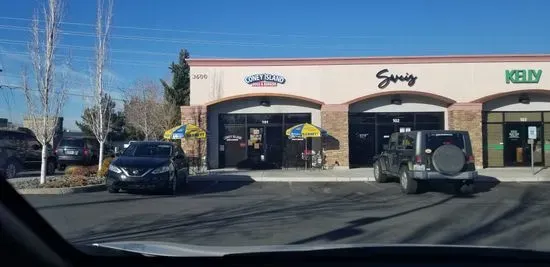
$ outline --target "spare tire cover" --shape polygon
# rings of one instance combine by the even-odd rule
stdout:
[[[462,150],[458,147],[454,145],[448,144],[438,147],[434,152],[432,156],[432,161],[435,169],[442,174],[453,175],[461,171],[465,163],[465,156]]]

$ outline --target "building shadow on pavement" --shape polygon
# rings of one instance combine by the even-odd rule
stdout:
[[[513,244],[518,246],[536,243],[550,236],[548,229],[539,229],[542,224],[536,221],[550,219],[550,210],[536,203],[545,199],[544,191],[533,186],[526,190],[513,201],[501,206],[475,204],[478,208],[473,210],[469,199],[457,199],[453,196],[434,197],[414,196],[397,196],[393,198],[373,199],[369,196],[346,195],[315,202],[303,202],[283,201],[276,199],[253,200],[237,205],[226,205],[207,208],[201,211],[189,212],[157,213],[153,210],[146,214],[129,215],[105,221],[70,234],[67,238],[72,242],[84,244],[119,241],[144,240],[173,242],[200,245],[231,245],[308,244],[331,243],[418,243],[447,244]],[[305,226],[313,229],[294,228],[304,220],[318,220],[317,224],[324,224],[324,218],[338,217],[345,213],[368,215],[344,222],[329,221],[327,225],[334,225],[334,228]],[[432,212],[443,213],[438,216],[424,216]],[[439,207],[452,202],[448,209]],[[281,234],[289,234],[284,238],[280,238]]]
[[[272,234],[269,229],[283,225],[289,225],[298,223],[302,220],[316,216],[329,217],[335,217],[345,210],[354,211],[367,211],[373,207],[363,207],[359,205],[350,205],[350,200],[357,204],[368,200],[355,198],[351,195],[345,195],[334,198],[313,202],[287,201],[274,198],[251,200],[238,205],[230,205],[215,206],[196,212],[155,213],[153,209],[147,214],[140,214],[130,215],[110,220],[84,228],[66,237],[72,242],[88,244],[96,242],[107,242],[125,240],[156,240],[180,242],[197,244],[193,241],[211,238],[217,239],[217,235],[233,234],[237,231],[253,240],[260,240]],[[381,207],[387,205],[387,199],[384,202],[376,205]]]
[[[110,203],[131,202],[145,201],[153,199],[166,198],[183,197],[191,195],[199,195],[233,191],[248,185],[254,182],[250,177],[246,176],[241,176],[239,177],[233,177],[241,180],[239,181],[224,181],[220,182],[214,181],[195,181],[189,182],[187,188],[181,188],[176,196],[152,191],[140,190],[136,190],[122,191],[118,193],[109,195],[109,198],[105,198],[92,201],[73,201],[69,203],[46,205],[35,204],[34,207],[41,210],[56,208],[71,207],[102,204]],[[246,177],[248,177],[248,181],[246,181]]]
[[[292,242],[289,244],[305,244],[322,240],[324,241],[333,242],[347,238],[363,234],[364,232],[360,227],[366,226],[366,225],[381,221],[386,220],[416,212],[421,210],[430,208],[450,201],[454,197],[450,196],[433,203],[393,214],[387,216],[375,217],[366,217],[349,222],[345,227],[339,228],[326,233],[321,234],[310,237]]]
[[[215,180],[208,176],[208,179],[201,180],[200,178],[196,178],[191,181],[186,185],[181,184],[178,191],[177,196],[196,195],[208,194],[232,191],[251,184],[255,182],[250,176],[244,175],[237,175],[225,174],[223,175],[217,175]],[[161,195],[164,193],[155,191],[141,190],[128,190],[127,192],[131,194],[144,195]]]

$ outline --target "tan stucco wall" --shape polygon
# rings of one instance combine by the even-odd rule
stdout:
[[[207,74],[208,79],[191,79],[191,105],[198,105],[226,97],[243,94],[256,93],[277,93],[295,95],[314,99],[330,104],[340,104],[362,96],[388,91],[397,90],[416,91],[441,95],[459,102],[469,102],[493,94],[524,89],[545,89],[550,90],[550,62],[499,62],[495,63],[445,63],[411,64],[326,65],[314,66],[253,66],[213,67],[191,66],[191,78],[196,74]],[[543,69],[542,76],[538,84],[505,84],[505,71],[510,69]],[[244,82],[244,77],[258,73],[266,73],[282,75],[286,78],[286,84],[280,84],[276,87],[254,87]],[[404,75],[406,73],[412,74],[418,77],[414,86],[409,87],[406,82],[391,83],[384,90],[376,87],[381,80],[375,76],[378,71],[388,68],[388,74]]]

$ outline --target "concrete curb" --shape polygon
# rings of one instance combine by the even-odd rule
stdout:
[[[373,182],[375,181],[374,177],[243,177],[225,177],[222,175],[211,175],[207,176],[201,176],[189,177],[189,181],[244,181],[267,182]],[[481,177],[475,180],[477,182],[546,182],[550,182],[550,177],[542,177],[530,176],[532,177],[510,178],[495,178]]]
[[[93,192],[102,191],[106,190],[105,184],[100,184],[96,185],[91,185],[78,187],[62,188],[35,188],[21,189],[17,189],[18,194],[43,194],[60,195],[80,193]]]

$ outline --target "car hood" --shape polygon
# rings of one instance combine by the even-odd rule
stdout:
[[[94,243],[94,247],[106,248],[121,251],[141,254],[148,256],[191,257],[223,257],[221,256],[255,253],[290,252],[314,252],[323,251],[323,255],[327,252],[341,252],[343,256],[349,256],[349,249],[358,251],[361,250],[361,254],[367,255],[370,253],[391,253],[396,252],[400,249],[410,252],[413,250],[426,253],[448,253],[450,248],[459,253],[485,252],[486,256],[492,253],[510,255],[505,253],[513,252],[534,253],[543,253],[545,257],[548,257],[548,252],[535,251],[531,250],[514,248],[486,246],[433,245],[411,244],[335,244],[313,245],[277,245],[255,246],[203,246],[166,242],[142,241],[123,241],[119,242]]]
[[[142,168],[154,168],[160,166],[169,162],[170,160],[167,158],[144,157],[132,157],[120,156],[122,157],[118,157],[111,163],[114,165],[119,167]]]

